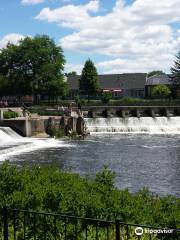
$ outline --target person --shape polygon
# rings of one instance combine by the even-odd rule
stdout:
[[[71,116],[72,108],[72,103],[70,103],[69,105],[68,103],[67,115],[70,116]]]
[[[82,104],[78,103],[78,108],[81,112],[81,105]]]
[[[8,107],[8,104],[7,99],[4,103],[4,106],[7,107]]]
[[[62,104],[61,109],[61,110],[63,114],[65,110],[63,105]]]

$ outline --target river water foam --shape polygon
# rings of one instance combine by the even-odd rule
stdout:
[[[26,138],[22,137],[10,128],[8,127],[0,127],[0,161],[3,161],[7,159],[12,156],[17,155],[28,152],[36,151],[40,149],[47,148],[53,148],[68,147],[72,147],[72,144],[69,144],[63,141],[58,140],[51,138]]]

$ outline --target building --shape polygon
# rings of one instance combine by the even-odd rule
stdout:
[[[167,74],[164,74],[160,75],[156,75],[149,77],[146,79],[145,88],[145,96],[148,97],[152,97],[152,91],[155,86],[160,85],[167,85],[165,86],[171,87],[172,83],[172,81],[168,75]]]
[[[103,92],[112,92],[113,98],[120,98],[125,96],[137,98],[143,98],[145,95],[145,93],[146,73],[131,73],[127,74],[115,74],[99,75],[99,80],[100,88],[101,88]],[[72,99],[77,95],[79,94],[79,83],[80,75],[75,75],[77,76],[69,76],[67,80],[67,82],[69,86],[70,92],[70,96]]]
[[[155,86],[160,85],[165,85],[169,87],[171,90],[173,82],[170,76],[171,75],[163,74],[161,75],[155,75],[150,77],[146,79],[145,88],[145,96],[148,97],[152,97],[152,90]],[[180,95],[180,86],[177,85],[175,90],[175,94],[179,99]]]

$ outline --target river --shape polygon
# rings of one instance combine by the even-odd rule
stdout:
[[[81,141],[74,140],[68,141],[60,141],[52,139],[25,139],[20,139],[13,142],[4,144],[0,143],[0,158],[1,164],[6,159],[17,166],[38,164],[41,165],[53,164],[65,171],[75,172],[88,177],[94,177],[97,171],[101,171],[104,165],[116,173],[115,183],[118,188],[123,189],[128,188],[131,192],[135,192],[144,187],[148,187],[154,194],[164,195],[171,194],[180,197],[180,134],[172,135],[165,134],[161,135],[155,134],[134,134],[94,134]]]

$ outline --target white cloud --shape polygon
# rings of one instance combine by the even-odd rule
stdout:
[[[82,64],[66,64],[65,67],[65,72],[68,72],[66,73],[74,71],[78,74],[82,74],[81,73],[83,66]]]
[[[12,34],[9,34],[1,38],[0,39],[0,49],[6,47],[6,46],[9,42],[14,44],[18,44],[19,40],[23,39],[24,37],[23,35],[15,33],[10,33]]]
[[[46,0],[23,0],[20,2],[24,5],[34,5],[39,4],[44,2]]]
[[[174,57],[170,54],[171,55],[163,54],[165,55],[158,56],[154,59],[150,61],[147,57],[135,58],[118,58],[111,60],[107,61],[95,62],[95,65],[100,73],[108,74],[112,74],[112,73],[116,74],[121,73],[130,73],[135,72],[133,73],[138,73],[142,72],[145,73],[149,72],[153,70],[162,70],[168,73],[169,68],[173,61]],[[83,64],[67,64],[65,70],[66,68],[66,72],[76,71],[79,74],[81,74],[83,66]]]
[[[99,69],[103,69],[103,73],[107,74],[112,73],[125,73],[136,72],[134,73],[145,72],[143,73],[149,72],[153,70],[158,70],[160,69],[166,72],[167,72],[167,70],[172,63],[173,59],[173,56],[171,55],[163,54],[165,55],[158,56],[154,59],[152,61],[150,60],[146,57],[125,59],[118,58],[114,60],[101,62],[97,63],[96,65]]]
[[[180,16],[179,12],[180,6],[180,0],[163,0],[159,1],[151,0],[136,0],[130,5],[125,5],[125,0],[116,0],[116,3],[112,11],[103,15],[97,12],[100,10],[100,2],[97,0],[92,0],[88,3],[83,5],[75,5],[71,4],[52,10],[48,8],[44,8],[36,18],[42,20],[55,23],[61,26],[71,28],[74,32],[60,39],[60,43],[64,49],[75,50],[83,52],[106,55],[116,58],[115,63],[119,62],[113,69],[107,70],[104,66],[105,71],[121,71],[134,71],[138,69],[148,69],[159,68],[163,68],[167,70],[170,66],[173,56],[180,48],[180,34],[178,30],[172,27],[172,23],[180,22]],[[126,62],[124,64],[120,63],[119,60]],[[92,15],[95,11],[96,15]]]
[[[42,10],[36,18],[36,19],[41,20],[46,20],[49,22],[55,22],[65,27],[78,28],[85,28],[85,24],[90,20],[89,12],[97,12],[99,8],[99,1],[95,0],[91,1],[88,4],[84,5],[77,5],[79,6],[72,5],[68,5],[52,10],[48,9],[50,8],[46,8],[42,9]]]

